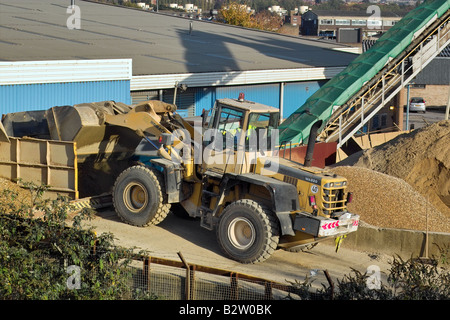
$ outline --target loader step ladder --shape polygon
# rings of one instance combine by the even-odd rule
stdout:
[[[216,204],[219,200],[220,196],[221,195],[213,191],[208,190],[209,186],[209,181],[210,179],[218,181],[222,180],[222,175],[217,173],[213,171],[207,170],[204,175],[202,181],[201,200],[201,204],[198,209],[198,213],[201,219],[200,224],[203,227],[209,230],[213,230],[214,226],[213,216],[214,214],[214,210],[209,208],[212,200],[212,199],[216,199]]]
[[[325,142],[337,142],[337,148],[341,148],[350,139],[362,129],[365,124],[394,98],[400,91],[405,86],[419,73],[445,48],[450,44],[450,9],[444,15],[425,30],[422,33],[403,53],[389,63],[365,86],[342,106],[335,110],[327,124],[318,137]]]

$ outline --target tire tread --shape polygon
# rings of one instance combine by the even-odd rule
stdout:
[[[117,210],[115,203],[115,192],[112,193],[113,199],[113,203],[117,213],[121,220],[126,223],[132,225],[145,227],[151,225],[156,225],[163,221],[169,213],[171,205],[167,203],[167,197],[163,191],[165,187],[165,183],[163,175],[155,169],[147,167],[140,165],[130,167],[122,172],[116,180],[113,189],[114,190],[116,189],[117,185],[121,179],[120,178],[124,175],[128,175],[130,171],[135,170],[141,170],[148,175],[157,182],[156,186],[158,190],[157,192],[161,198],[161,200],[157,209],[156,213],[153,218],[149,220],[146,224],[136,224],[128,220],[120,214],[119,210]]]
[[[279,229],[278,220],[270,209],[263,205],[253,200],[249,199],[242,199],[234,202],[227,206],[224,210],[223,214],[230,210],[233,210],[234,207],[241,206],[247,207],[257,213],[263,220],[266,227],[265,234],[264,236],[267,240],[264,245],[264,248],[260,251],[259,255],[250,260],[246,261],[241,261],[239,262],[251,264],[258,263],[262,262],[266,260],[274,253],[278,246],[279,236]],[[231,256],[227,251],[218,234],[217,238],[220,245],[223,251],[227,253],[230,257],[236,259],[236,258]]]

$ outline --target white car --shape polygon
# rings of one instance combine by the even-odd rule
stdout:
[[[413,97],[412,99],[411,97],[410,103],[409,110],[413,112],[421,112],[425,113],[426,111],[426,105],[425,100],[421,97]]]

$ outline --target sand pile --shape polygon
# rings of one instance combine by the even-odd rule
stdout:
[[[348,206],[349,211],[360,215],[361,220],[372,225],[381,227],[417,230],[426,230],[428,215],[428,230],[438,232],[450,232],[450,217],[448,217],[435,208],[425,197],[418,192],[410,185],[401,179],[384,174],[367,168],[359,167],[340,166],[332,169],[332,171],[347,178],[349,191],[354,193],[353,201]]]
[[[444,120],[414,131],[410,133],[403,134],[379,146],[358,153],[338,163],[339,166],[343,165],[367,168],[395,177],[403,179],[427,199],[441,212],[448,217],[450,217],[450,121]]]
[[[17,184],[9,180],[0,177],[0,212],[9,212],[9,206],[13,203],[15,207],[19,207],[23,204],[29,205],[32,203],[30,191],[22,188]],[[8,190],[18,195],[13,200],[10,193],[4,193],[5,190]]]

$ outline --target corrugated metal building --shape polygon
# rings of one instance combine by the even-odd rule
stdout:
[[[24,110],[44,109],[56,105],[107,100],[114,100],[126,103],[136,103],[143,100],[156,99],[173,102],[174,88],[178,84],[176,103],[181,116],[199,115],[203,109],[209,109],[217,98],[238,96],[239,92],[244,92],[247,99],[281,108],[283,118],[296,109],[326,81],[344,69],[356,56],[350,47],[323,41],[305,39],[202,21],[194,21],[184,18],[86,1],[76,1],[80,22],[79,29],[69,28],[74,12],[68,9],[70,2],[63,0],[18,0],[13,3],[6,0],[0,0],[0,103],[2,113]]]
[[[133,104],[148,99],[161,99],[167,102],[173,102],[173,90],[169,86],[174,83],[187,85],[187,90],[181,92],[177,89],[177,99],[176,103],[179,108],[178,112],[184,116],[200,115],[203,109],[210,109],[216,99],[227,98],[237,98],[239,93],[243,92],[247,100],[253,101],[279,108],[284,118],[291,114],[295,110],[326,81],[341,71],[342,67],[331,67],[321,68],[301,68],[281,70],[274,70],[230,72],[220,72],[207,74],[203,73],[195,74],[178,74],[166,77],[167,84],[165,89],[157,89],[166,85],[160,80],[162,76],[133,76],[131,83],[131,92]],[[144,90],[149,88],[154,90]]]
[[[414,84],[421,85],[450,85],[450,57],[438,56],[425,67],[422,72],[420,72],[414,80]]]
[[[45,109],[58,105],[71,105],[85,102],[109,100],[115,100],[130,103],[130,86],[132,61],[128,59],[114,59],[110,60],[79,60],[45,61],[0,62],[0,104],[2,113],[8,113],[20,111]]]

